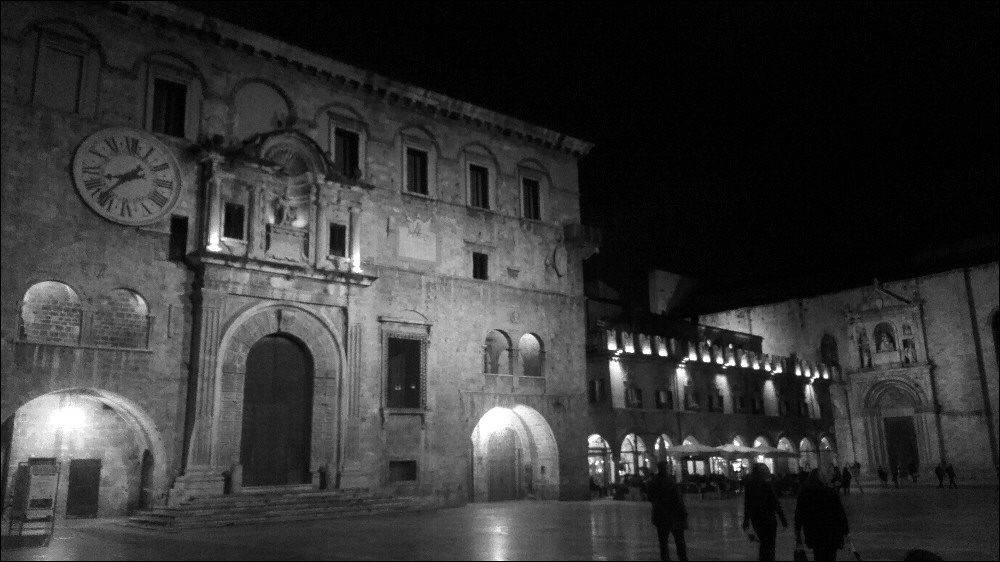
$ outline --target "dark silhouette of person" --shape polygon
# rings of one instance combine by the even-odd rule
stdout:
[[[892,478],[893,484],[896,489],[900,488],[899,482],[900,476],[900,472],[901,464],[893,467]]]
[[[844,468],[843,468],[841,480],[844,495],[849,495],[850,493],[851,482],[853,477],[847,465],[846,464]]]
[[[770,472],[767,466],[763,464],[755,464],[744,490],[744,516],[742,526],[746,530],[751,523],[759,541],[759,561],[775,561],[775,547],[777,528],[776,514],[784,529],[788,527],[787,521],[775,492],[770,482]]]
[[[686,545],[684,532],[687,527],[687,513],[682,496],[672,477],[668,472],[666,462],[662,461],[657,464],[657,473],[648,483],[646,487],[646,497],[652,503],[651,522],[656,526],[660,552],[660,560],[665,561],[670,561],[668,539],[673,536],[678,559],[682,561],[687,561]]]
[[[795,510],[795,533],[797,546],[804,544],[813,551],[815,561],[836,561],[836,551],[844,547],[845,536],[849,535],[848,521],[837,491],[827,486],[819,470],[813,470],[798,497]]]
[[[939,483],[938,488],[944,488],[944,483],[943,485],[945,475],[945,471],[941,464],[935,465],[934,472],[937,478]]]
[[[881,464],[877,468],[877,473],[883,487],[887,487],[888,473]]]
[[[945,468],[945,472],[949,479],[949,489],[953,488],[957,489],[958,487],[955,481],[956,476],[955,471],[950,461]]]
[[[918,470],[918,466],[915,460],[911,460],[908,466],[910,475],[912,479],[913,483],[917,483],[919,475]]]

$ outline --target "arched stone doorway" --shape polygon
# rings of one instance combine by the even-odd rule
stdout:
[[[261,338],[250,350],[247,357],[244,391],[240,460],[242,467],[242,484],[248,486],[300,484],[309,482],[313,367],[311,356],[301,343],[285,335],[273,334]]]
[[[596,484],[605,489],[616,481],[613,454],[611,447],[605,439],[598,434],[593,434],[588,437],[588,456],[589,474]]]
[[[130,400],[104,390],[89,388],[73,388],[48,393],[28,401],[21,406],[4,422],[2,431],[4,498],[13,498],[30,486],[25,465],[31,459],[54,459],[60,470],[59,486],[55,508],[57,517],[105,517],[122,516],[164,501],[166,488],[166,452],[161,438],[150,417]]]
[[[319,483],[319,469],[333,473],[337,466],[337,443],[339,398],[338,379],[343,369],[343,348],[328,323],[310,310],[296,305],[267,303],[252,308],[235,317],[221,339],[215,388],[216,397],[211,418],[211,440],[204,434],[192,437],[192,464],[203,454],[211,458],[211,466],[225,469],[239,463],[244,475],[243,486],[265,485],[269,481],[282,486],[279,466],[282,458],[291,460],[283,484]],[[295,434],[300,443],[258,466],[242,466],[249,456],[243,452],[246,436],[263,444],[274,442],[277,436],[256,434],[257,429],[246,432],[248,422],[255,428],[257,423],[245,420],[247,390],[252,397],[255,391],[247,386],[251,380],[266,390],[268,384],[282,386],[287,375],[297,379],[297,390],[281,400],[283,407],[293,409],[287,404],[296,404],[301,411],[288,413],[297,417]],[[297,374],[288,374],[290,365],[267,366],[276,352],[281,357],[294,357]],[[266,408],[282,408],[265,397],[255,403]],[[199,453],[199,445],[212,447],[207,453]],[[255,474],[270,474],[259,481]]]
[[[872,386],[865,398],[864,418],[865,432],[868,438],[870,458],[875,459],[873,464],[900,468],[903,473],[916,470],[933,459],[931,432],[933,424],[932,414],[922,393],[906,380],[892,379],[881,381]]]
[[[517,405],[509,408],[495,407],[484,414],[473,430],[471,437],[472,451],[472,501],[500,501],[518,499],[557,499],[559,492],[559,459],[555,437],[549,425],[539,412],[527,406]]]

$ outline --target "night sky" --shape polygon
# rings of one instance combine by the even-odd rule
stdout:
[[[603,279],[626,294],[644,298],[646,268],[657,267],[699,279],[703,310],[814,294],[998,259],[1000,240],[1000,162],[998,158],[1000,14],[999,3],[612,3],[298,3],[180,2],[185,5],[356,66],[476,104],[595,143],[596,148],[579,162],[583,222],[603,229],[604,245],[584,266],[588,277]]]

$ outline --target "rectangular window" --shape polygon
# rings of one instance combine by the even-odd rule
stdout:
[[[626,406],[629,408],[642,408],[642,396],[641,389],[633,387],[628,387],[626,390]]]
[[[403,338],[389,337],[387,341],[387,367],[388,373],[387,406],[391,408],[422,408],[421,398],[422,340]]]
[[[399,482],[400,481],[417,481],[417,461],[389,461],[389,481]]]
[[[329,223],[329,248],[328,255],[342,257],[346,257],[347,253],[347,226],[342,224],[334,223]]]
[[[533,179],[525,178],[522,181],[522,194],[523,214],[524,218],[535,220],[541,220],[540,205],[540,189],[539,182]]]
[[[602,379],[589,380],[588,389],[588,398],[590,403],[599,403],[604,401],[606,396],[605,385],[605,381]]]
[[[481,166],[470,164],[469,169],[470,195],[470,205],[474,207],[485,209],[489,209],[489,170]]]
[[[175,215],[171,217],[170,227],[169,256],[169,260],[183,260],[187,252],[188,222],[188,217]]]
[[[335,146],[334,163],[336,171],[341,175],[347,178],[355,179],[360,177],[359,152],[360,138],[358,134],[344,129],[335,128]]]
[[[673,395],[672,391],[666,390],[658,390],[655,395],[656,407],[658,409],[673,409]]]
[[[50,46],[43,46],[37,70],[35,88],[35,100],[44,105],[62,111],[74,112],[78,111],[83,69],[83,56]]]
[[[244,205],[237,203],[226,202],[224,206],[223,231],[223,237],[235,240],[245,240],[245,209]]]
[[[473,252],[473,279],[488,280],[488,255],[476,252]]]
[[[428,195],[428,157],[425,151],[412,148],[406,148],[406,192],[424,195]]]
[[[152,119],[151,127],[153,132],[179,137],[184,137],[185,133],[187,86],[183,84],[155,77],[154,82]]]

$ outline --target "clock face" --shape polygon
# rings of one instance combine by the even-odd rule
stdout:
[[[147,225],[167,216],[178,202],[182,187],[180,169],[170,150],[152,135],[142,131],[123,128],[109,128],[95,132],[84,140],[77,149],[73,164],[73,174],[76,187],[81,196],[94,211],[112,221],[127,225]]]

